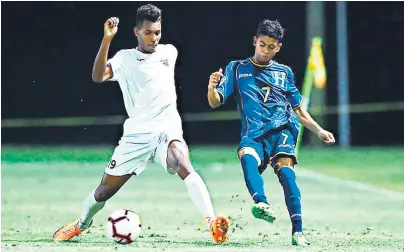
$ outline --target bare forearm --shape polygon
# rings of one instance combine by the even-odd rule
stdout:
[[[307,111],[303,108],[299,108],[295,110],[296,113],[299,117],[301,123],[312,132],[316,134],[318,134],[322,129],[322,127],[316,122],[314,120]]]
[[[220,100],[220,96],[217,90],[214,88],[209,87],[208,90],[208,98],[209,104],[212,108],[216,108],[220,106],[221,104]]]
[[[100,48],[98,52],[93,66],[92,77],[93,81],[98,83],[103,81],[103,78],[106,68],[107,61],[109,48],[112,38],[108,37],[104,37],[101,44]]]
[[[309,118],[300,118],[300,122],[307,128],[314,133],[317,134],[322,130],[321,126],[319,126],[311,117]]]
[[[295,113],[297,114],[299,118],[301,123],[307,128],[314,133],[323,141],[328,145],[333,144],[335,143],[335,139],[332,133],[325,130],[315,122],[305,108],[301,107],[294,109]]]

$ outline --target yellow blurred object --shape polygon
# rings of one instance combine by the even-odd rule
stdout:
[[[324,88],[324,87],[326,83],[326,71],[322,49],[322,41],[320,37],[314,37],[312,41],[312,45],[309,58],[309,68],[314,74],[314,83],[317,88]]]

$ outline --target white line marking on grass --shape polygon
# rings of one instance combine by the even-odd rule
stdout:
[[[370,185],[354,181],[342,179],[334,177],[329,176],[324,174],[308,170],[303,168],[299,168],[296,172],[298,176],[318,181],[323,183],[330,184],[342,185],[342,186],[373,193],[377,193],[377,194],[386,196],[392,199],[397,199],[404,200],[404,193],[399,192],[387,189],[375,187]]]

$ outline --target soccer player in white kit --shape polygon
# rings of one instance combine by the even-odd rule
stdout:
[[[177,174],[186,184],[190,198],[206,221],[209,227],[214,241],[219,244],[226,241],[229,224],[228,217],[215,215],[210,196],[205,184],[190,162],[188,149],[183,137],[181,119],[177,110],[174,74],[174,68],[178,52],[174,46],[158,44],[161,37],[161,10],[149,3],[137,9],[136,24],[134,33],[138,40],[138,48],[121,50],[112,58],[107,61],[109,46],[118,29],[119,19],[115,17],[108,19],[104,25],[104,37],[94,63],[92,77],[95,82],[118,81],[123,95],[125,107],[129,117],[124,124],[124,132],[106,168],[101,184],[87,196],[80,218],[64,226],[56,231],[53,236],[53,241],[67,241],[80,234],[91,226],[93,217],[105,204],[125,183],[133,175],[139,175],[149,162],[159,163],[171,174]]]

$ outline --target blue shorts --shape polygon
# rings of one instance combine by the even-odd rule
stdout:
[[[298,130],[294,128],[291,124],[286,124],[278,128],[269,131],[262,136],[254,139],[246,137],[242,138],[238,147],[238,151],[239,150],[245,147],[250,147],[254,149],[258,155],[261,160],[260,170],[264,170],[269,163],[273,168],[275,164],[273,161],[277,159],[275,158],[281,156],[286,156],[291,158],[296,165],[298,163],[297,158],[295,154],[295,144],[297,140]]]

